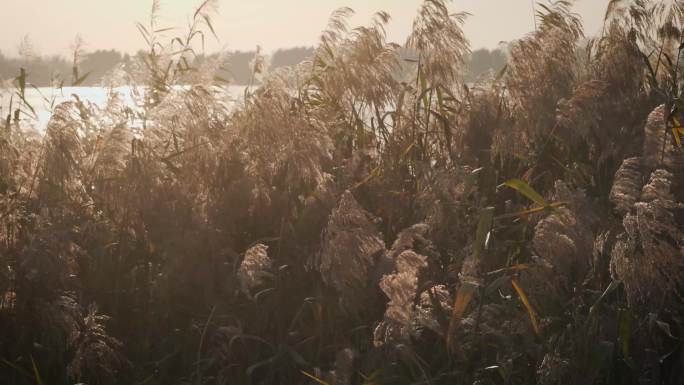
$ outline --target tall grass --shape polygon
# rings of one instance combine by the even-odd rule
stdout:
[[[309,62],[268,72],[265,61],[255,58],[254,77],[264,78],[231,110],[220,79],[213,76],[220,62],[192,69],[189,58],[212,32],[212,2],[206,1],[195,12],[186,35],[178,36],[157,24],[160,3],[154,2],[150,24],[138,24],[149,53],[125,76],[147,86],[135,111],[114,95],[103,108],[77,99],[56,106],[43,137],[29,135],[14,115],[28,112],[23,95],[28,80],[23,72],[16,80],[17,97],[0,135],[0,372],[1,383],[100,384],[573,384],[678,383],[682,381],[684,155],[669,130],[669,112],[681,90],[679,46],[682,18],[678,2],[612,1],[600,36],[587,40],[569,0],[538,6],[536,31],[511,44],[507,68],[473,85],[464,85],[462,67],[470,47],[461,27],[468,19],[443,0],[425,0],[404,47],[387,41],[385,30],[391,16],[379,11],[365,27],[349,27],[350,8],[334,12]]]

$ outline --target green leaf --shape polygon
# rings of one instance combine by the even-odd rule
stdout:
[[[629,365],[633,367],[634,365],[631,357],[630,346],[630,342],[632,330],[633,317],[631,311],[628,309],[623,309],[619,311],[619,327],[618,325],[619,334],[620,350],[625,361]]]
[[[540,335],[540,330],[536,313],[522,287],[519,283],[516,278],[512,278],[511,281],[512,285],[519,296],[527,311],[534,331],[536,335]]]
[[[41,377],[37,366],[32,356],[31,355],[31,360],[32,364],[33,372],[35,379],[37,385],[43,385],[43,382]]]
[[[553,209],[567,205],[568,202],[560,202],[556,202],[552,203],[547,206],[542,206],[534,207],[530,209],[524,210],[517,212],[505,214],[496,217],[496,219],[504,219],[508,218],[521,217],[527,215],[532,214],[550,209],[554,210]]]
[[[215,38],[218,39],[218,37],[211,22],[211,20],[209,16],[205,14],[202,16],[206,23],[208,27],[212,33]]]
[[[439,87],[436,87],[436,93],[439,111],[442,116],[446,116],[446,112],[443,94],[443,89],[441,86],[437,86]]]
[[[20,95],[20,98],[23,103],[31,112],[34,117],[36,117],[37,116],[35,110],[31,104],[26,100],[24,96]],[[26,115],[28,115],[27,113]]]
[[[677,146],[681,146],[682,144],[681,138],[684,136],[684,127],[673,127],[672,129],[673,135],[675,139]]]
[[[454,303],[446,341],[448,349],[453,352],[460,352],[460,347],[456,335],[459,328],[462,317],[469,303],[470,303],[477,288],[477,285],[464,281],[460,288],[458,289]]]
[[[490,233],[492,227],[494,212],[494,207],[487,207],[482,210],[480,216],[476,232],[476,235],[474,247],[474,254],[476,261],[481,257],[481,253],[488,248],[488,244]]]
[[[87,78],[90,74],[92,72],[89,72],[85,74],[75,79],[75,80],[73,84],[74,87],[81,85]]]
[[[544,198],[530,186],[525,182],[519,179],[511,179],[503,184],[514,189],[529,199],[541,206],[546,207],[549,205]]]
[[[503,66],[503,67],[498,73],[495,78],[495,83],[497,83],[501,81],[505,75],[508,69],[508,64],[507,64]]]
[[[17,79],[19,84],[20,95],[23,100],[25,95],[26,83],[27,75],[25,70],[22,66],[22,68],[20,68],[20,74]]]
[[[213,79],[214,81],[218,83],[229,84],[230,82],[230,81],[218,75],[215,75]]]
[[[197,18],[198,15],[203,14],[207,6],[209,5],[210,1],[211,0],[205,0],[197,7],[193,16],[193,18]]]
[[[308,377],[316,382],[321,385],[330,385],[329,383],[303,370],[300,370],[301,373]]]
[[[146,28],[140,23],[136,23],[136,26],[144,39],[149,47],[150,44],[149,35],[149,34]]]

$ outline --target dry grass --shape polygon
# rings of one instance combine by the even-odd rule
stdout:
[[[0,133],[0,373],[3,383],[176,384],[544,384],[681,383],[684,253],[684,158],[664,120],[683,86],[678,56],[683,19],[678,1],[611,1],[602,35],[587,42],[570,1],[557,1],[539,10],[537,31],[511,44],[508,69],[469,88],[462,81],[462,65],[470,47],[461,27],[467,17],[442,0],[425,0],[404,48],[387,41],[385,31],[391,17],[381,11],[364,27],[348,26],[349,8],[334,12],[311,60],[292,68],[268,71],[266,59],[254,58],[255,83],[235,109],[228,108],[226,93],[213,75],[219,61],[194,70],[188,64],[200,36],[211,34],[212,1],[205,1],[195,14],[187,34],[170,39],[158,31],[159,3],[154,2],[150,24],[138,25],[149,49],[139,63],[116,79],[134,79],[146,86],[146,95],[133,110],[114,97],[102,108],[77,100],[58,105],[43,137],[30,136],[11,115]],[[27,87],[25,74],[17,78],[17,98]]]

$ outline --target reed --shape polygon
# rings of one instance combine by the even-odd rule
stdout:
[[[683,86],[679,60],[683,15],[678,1],[611,1],[601,36],[587,40],[570,0],[537,5],[537,30],[510,45],[507,68],[466,86],[463,66],[471,49],[461,27],[468,20],[445,0],[425,0],[404,47],[387,41],[385,31],[391,16],[379,11],[366,26],[349,27],[350,8],[336,10],[308,62],[269,71],[265,58],[254,58],[254,82],[236,108],[227,107],[220,60],[195,68],[191,64],[204,38],[213,34],[214,2],[205,0],[196,11],[185,34],[158,25],[159,2],[154,2],[149,23],[137,25],[149,49],[128,72],[115,75],[146,85],[134,111],[115,96],[102,108],[77,99],[56,106],[44,136],[29,135],[18,117],[31,113],[23,95],[31,80],[23,70],[15,81],[15,94],[0,135],[0,379],[7,384],[387,384],[544,384],[681,383],[684,256],[684,155],[666,120]],[[75,65],[74,83],[84,77]]]

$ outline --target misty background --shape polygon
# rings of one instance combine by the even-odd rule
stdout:
[[[54,86],[56,77],[68,78],[73,69],[73,52],[76,39],[82,40],[84,52],[78,63],[80,74],[88,74],[82,85],[100,85],[106,73],[130,62],[135,55],[143,55],[145,43],[132,20],[147,24],[152,0],[128,0],[115,2],[100,0],[4,0],[0,21],[4,31],[0,36],[0,79],[13,79],[21,66],[26,69],[32,84],[39,86]],[[225,65],[226,75],[234,85],[249,84],[250,76],[249,63],[254,58],[256,46],[261,46],[270,59],[270,69],[297,64],[309,56],[331,12],[343,6],[350,6],[356,12],[350,24],[354,26],[365,23],[379,10],[387,11],[393,16],[387,31],[389,39],[402,44],[409,32],[420,0],[299,0],[295,1],[263,0],[249,1],[221,0],[218,9],[219,15],[214,22],[217,38],[207,37],[205,46],[196,60],[203,60],[219,51],[227,53]],[[499,71],[505,64],[507,43],[533,31],[535,27],[534,14],[541,6],[530,0],[461,0],[450,2],[453,12],[466,12],[470,14],[464,27],[467,35],[472,37],[473,52],[468,61],[465,80],[471,82],[487,71]],[[182,31],[191,15],[187,13],[198,1],[167,0],[161,2],[159,25]],[[579,0],[574,9],[581,15],[588,35],[600,30],[607,0]]]

